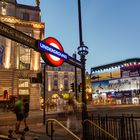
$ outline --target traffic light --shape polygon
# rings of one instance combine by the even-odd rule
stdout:
[[[38,73],[37,72],[37,77],[38,83],[42,83],[42,72]]]
[[[81,92],[82,92],[82,84],[81,82],[78,86],[78,91]]]
[[[31,79],[31,83],[42,83],[42,73],[40,72],[41,73],[37,73],[37,77],[32,77]]]
[[[74,90],[75,88],[74,87],[74,83],[72,83],[70,84],[72,92],[76,91]]]

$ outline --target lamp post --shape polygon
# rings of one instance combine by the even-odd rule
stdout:
[[[80,59],[82,66],[81,72],[82,82],[82,104],[83,102],[82,107],[82,121],[84,121],[84,119],[88,116],[87,109],[86,97],[86,93],[85,88],[86,90],[85,86],[86,88],[85,77],[85,64],[86,60],[85,56],[88,54],[88,47],[84,45],[84,43],[82,37],[82,25],[81,10],[81,4],[80,0],[78,0],[78,11],[79,27],[79,40],[80,46],[78,48],[78,54],[80,55]]]

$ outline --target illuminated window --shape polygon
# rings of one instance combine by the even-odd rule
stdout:
[[[29,87],[29,79],[19,79],[19,87],[27,87],[25,88]]]
[[[54,80],[54,86],[57,87],[58,87],[58,80]]]
[[[18,84],[19,88],[19,95],[29,95],[29,79],[19,79],[19,86]]]
[[[53,77],[56,78],[58,78],[58,73],[54,73]]]
[[[53,90],[57,91],[58,89],[58,80],[54,80],[53,83]]]
[[[7,7],[5,2],[2,2],[2,8],[1,6],[2,15],[6,15],[6,7]]]
[[[19,89],[19,95],[29,95],[29,90],[28,89],[22,90],[24,89]]]
[[[6,9],[2,7],[2,15],[6,15]]]
[[[68,78],[68,74],[64,74],[64,78]]]
[[[64,91],[68,91],[68,81],[66,80],[64,80]]]
[[[23,45],[20,47],[19,54],[19,69],[30,69],[31,53],[31,51],[27,46]]]
[[[64,78],[68,78],[68,72],[64,72]]]

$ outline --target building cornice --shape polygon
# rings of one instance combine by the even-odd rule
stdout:
[[[12,16],[0,16],[0,21],[6,23],[10,24],[14,24],[22,26],[27,26],[40,29],[44,29],[45,27],[45,23],[41,22],[29,21],[22,20],[16,17]]]

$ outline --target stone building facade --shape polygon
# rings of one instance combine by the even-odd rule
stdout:
[[[31,79],[32,77],[36,77],[38,72],[40,72],[41,68],[40,61],[40,54],[27,46],[24,45],[13,41],[9,39],[2,36],[0,36],[0,90],[0,97],[2,97],[4,90],[7,90],[9,95],[13,95],[20,96],[23,98],[27,98],[29,100],[30,104],[30,109],[39,109],[40,107],[40,100],[39,102],[41,88],[40,84],[33,84],[31,83]],[[41,22],[41,16],[40,18],[41,13],[39,5],[39,1],[36,1],[36,6],[32,6],[20,4],[15,0],[0,0],[0,21],[7,24],[12,27],[36,39],[40,39],[40,40],[44,38],[44,28],[45,26],[43,22]]]
[[[71,96],[75,95],[75,91],[72,91],[71,87],[71,83],[75,83],[75,67],[69,64],[65,63],[64,62],[61,66],[57,67],[46,66],[46,97],[48,98],[54,94],[60,94],[58,95],[65,94],[70,94]],[[77,91],[80,96],[80,94],[78,90],[78,86],[81,82],[81,70],[77,68]]]
[[[40,109],[40,98],[43,93],[43,84],[32,80],[37,78],[38,73],[43,73],[43,69],[41,63],[41,59],[40,54],[27,46],[16,42],[7,38],[0,36],[0,102],[2,102],[3,98],[4,91],[7,90],[8,92],[8,96],[20,96],[24,99],[25,98],[29,100],[30,106],[30,110],[35,110]],[[32,6],[20,4],[15,0],[0,0],[0,21],[36,39],[43,40],[44,38],[44,32],[45,24],[41,20],[41,11],[39,6],[40,2],[39,0],[36,0],[36,6]],[[71,90],[70,84],[75,82],[75,67],[65,63],[61,66],[57,67],[46,66],[45,76],[46,84],[45,86],[46,100],[54,94],[61,94],[65,93],[74,94]],[[81,73],[80,69],[77,69],[77,86],[81,81]]]

